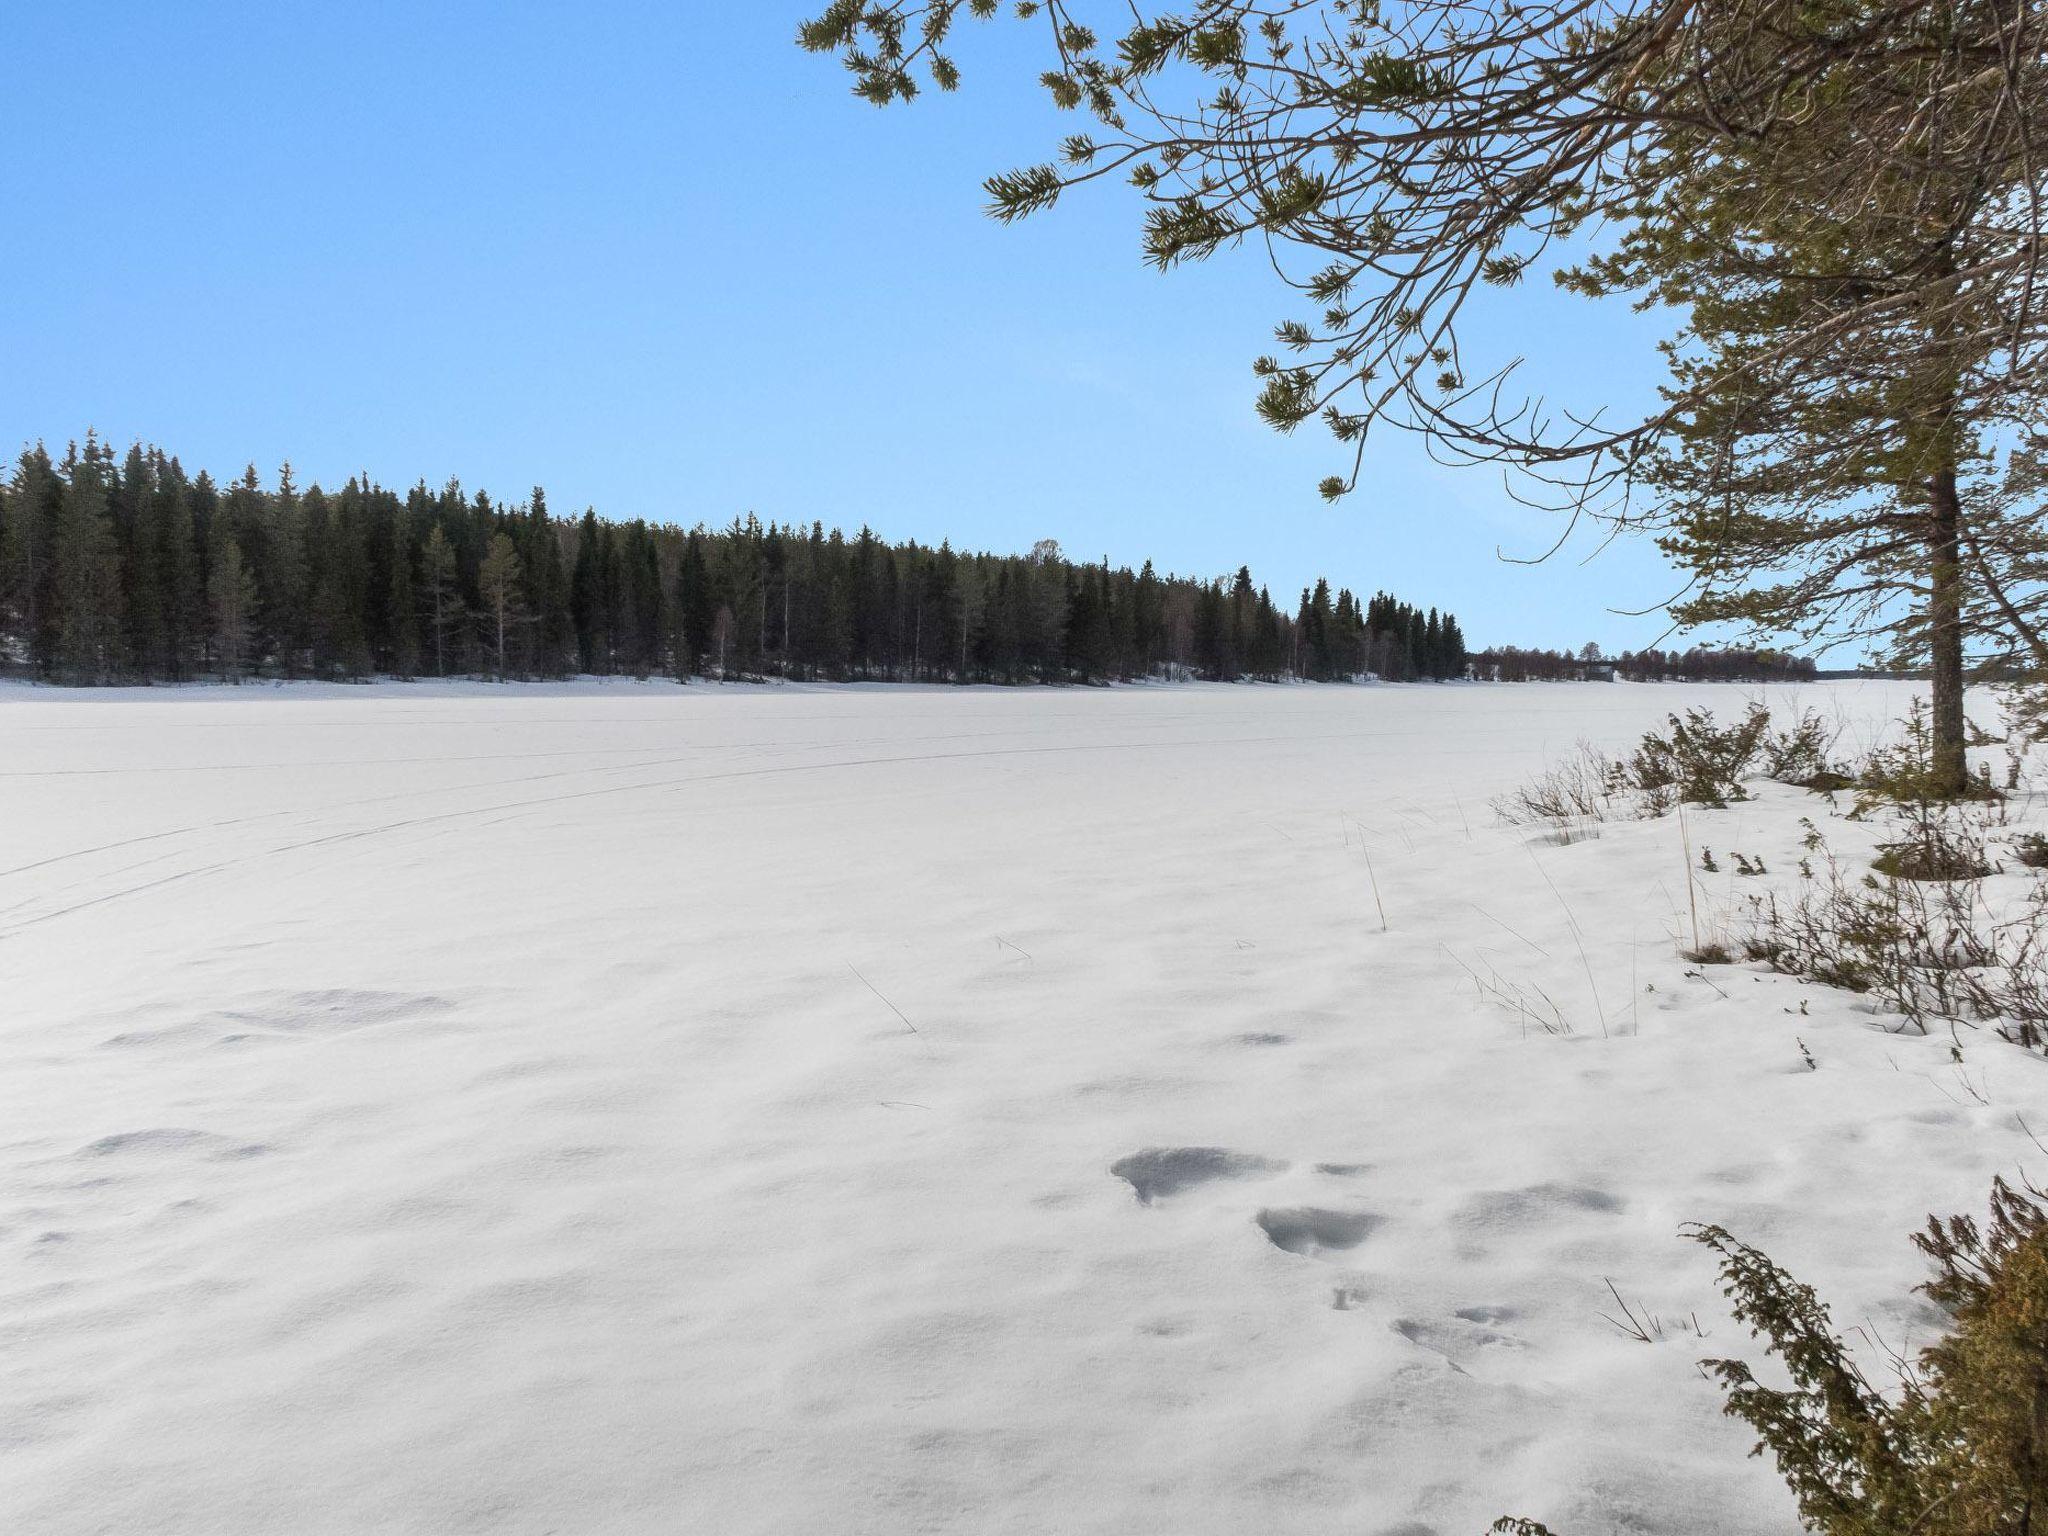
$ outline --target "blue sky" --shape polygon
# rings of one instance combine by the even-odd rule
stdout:
[[[1073,554],[1205,574],[1248,564],[1285,601],[1316,575],[1457,610],[1476,642],[1646,644],[1665,624],[1607,611],[1656,605],[1676,582],[1648,543],[1577,541],[1544,566],[1503,563],[1549,545],[1557,523],[1514,504],[1489,472],[1437,467],[1410,441],[1377,446],[1358,494],[1326,507],[1313,486],[1344,461],[1317,428],[1283,439],[1255,421],[1250,363],[1296,307],[1251,247],[1165,276],[1138,260],[1135,198],[1113,186],[1011,229],[981,215],[983,175],[1042,158],[1072,122],[1044,105],[1022,29],[979,25],[959,50],[967,89],[882,113],[852,98],[836,63],[798,52],[791,37],[816,0],[283,6],[22,3],[0,10],[0,193],[0,441],[146,438],[217,474],[291,460],[302,482],[460,480],[514,498],[542,483],[555,510],[721,524],[740,512],[1007,551],[1053,536]],[[1487,338],[1562,402],[1640,399],[1655,381],[1648,322],[1535,288],[1492,302]]]

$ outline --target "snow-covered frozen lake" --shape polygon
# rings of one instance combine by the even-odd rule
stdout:
[[[1792,1505],[1692,1362],[1752,1348],[1721,1310],[1709,1255],[1676,1235],[1688,1219],[1728,1223],[1903,1347],[1926,1337],[1906,1235],[1929,1211],[1977,1207],[1992,1173],[2042,1159],[2014,1115],[2044,1101],[2043,1063],[2012,1047],[1972,1044],[1964,1093],[1942,1042],[1888,1035],[1850,1001],[1737,967],[1700,978],[1675,954],[1687,873],[1674,821],[1557,848],[1495,824],[1485,802],[1584,736],[1617,747],[1685,703],[1738,712],[1745,688],[1599,686],[960,691],[579,685],[218,689],[101,694],[0,689],[0,1329],[0,1529],[41,1533],[1162,1533],[1472,1536],[1505,1511],[1574,1532],[1784,1532]],[[1692,822],[1693,839],[1793,863],[1807,796],[1778,790]],[[1904,706],[1905,685],[1834,684],[1801,691],[1869,735]],[[1473,970],[1550,997],[1572,1032],[1547,1033],[1473,984]],[[1608,1282],[1671,1329],[1648,1346],[1611,1327]]]

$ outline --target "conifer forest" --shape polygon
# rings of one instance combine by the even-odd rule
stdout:
[[[1443,679],[1464,676],[1468,651],[1457,617],[1378,594],[1366,600],[1324,581],[1280,603],[1244,569],[1214,581],[1073,560],[1048,540],[1022,556],[969,553],[855,533],[738,520],[721,529],[552,515],[542,489],[516,505],[451,484],[399,494],[357,478],[334,492],[296,485],[289,465],[266,487],[253,467],[223,487],[158,449],[136,445],[120,456],[90,435],[55,461],[41,445],[24,451],[0,499],[0,596],[10,659],[34,676],[71,683],[275,676],[332,679],[466,675],[524,678],[596,675],[1000,683],[1093,683],[1168,675],[1223,680]]]
[[[287,464],[267,487],[252,465],[224,487],[157,448],[136,444],[120,456],[90,433],[57,460],[40,444],[23,451],[0,495],[0,666],[69,685],[281,677],[343,680],[484,675],[504,679],[598,676],[1080,684],[1169,676],[1224,681],[1440,681],[1474,675],[1490,681],[1584,678],[1599,654],[1510,646],[1471,652],[1457,616],[1379,592],[1365,600],[1323,579],[1282,604],[1242,566],[1229,578],[1206,579],[1074,561],[1048,540],[1022,555],[973,553],[855,534],[737,519],[721,529],[552,515],[541,488],[516,505],[450,483],[400,494],[356,477],[335,492],[297,485]],[[1769,649],[1697,648],[1624,654],[1605,663],[1632,680],[1786,681],[1812,676],[1812,662]]]

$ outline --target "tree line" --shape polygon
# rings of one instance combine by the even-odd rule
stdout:
[[[1781,683],[1812,681],[1819,675],[1815,661],[1780,650],[1748,647],[1693,647],[1680,652],[1651,648],[1606,657],[1597,645],[1589,644],[1578,651],[1498,647],[1476,653],[1469,659],[1472,676],[1500,682],[1579,680],[1618,678],[1633,682],[1704,682]]]
[[[134,444],[122,457],[91,434],[56,461],[41,444],[24,450],[0,496],[0,656],[11,669],[69,684],[269,676],[341,679],[488,674],[503,678],[596,675],[1079,684],[1174,674],[1224,680],[1448,679],[1466,675],[1466,644],[1456,617],[1379,594],[1365,601],[1320,579],[1285,608],[1242,567],[1231,579],[1206,580],[1071,561],[1049,540],[1022,556],[969,553],[857,534],[739,519],[723,530],[551,515],[542,489],[514,504],[450,483],[398,493],[358,476],[336,491],[298,486],[288,464],[267,487],[252,467],[224,487],[157,448]]]

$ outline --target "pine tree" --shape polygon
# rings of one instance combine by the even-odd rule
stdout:
[[[1653,162],[1658,191],[1608,203],[1627,231],[1613,252],[1566,276],[1587,295],[1628,294],[1684,312],[1688,323],[1670,349],[1669,397],[1686,401],[1641,462],[1662,547],[1694,580],[1672,616],[1685,625],[1734,621],[1760,636],[1793,631],[1813,640],[1880,640],[1896,658],[1930,667],[1936,776],[1949,796],[1969,791],[1963,693],[1969,639],[2008,625],[1991,595],[2011,578],[2030,587],[2047,547],[2038,500],[2014,515],[1995,505],[1992,454],[2001,441],[2039,429],[2044,399],[2020,337],[2038,321],[2026,304],[2001,314],[2000,254],[2015,235],[2015,198],[2038,210],[2027,154],[2002,162],[1985,153],[2048,97],[2029,89],[2027,108],[2003,102],[1995,66],[2008,21],[1970,0],[1885,19],[1875,50],[1800,84],[1797,132],[1727,142],[1706,122],[1672,133]],[[1786,42],[1774,33],[1724,39],[1730,60],[1768,66]],[[1903,133],[1880,150],[1872,127],[1892,113]],[[2036,664],[2048,670],[2048,645],[2036,642]]]
[[[479,571],[479,586],[486,614],[493,628],[496,676],[502,680],[507,677],[507,636],[522,620],[522,591],[525,573],[515,544],[509,534],[499,533],[494,537]]]
[[[437,521],[430,531],[422,556],[422,570],[433,650],[436,676],[447,676],[447,648],[454,626],[461,616],[457,558],[441,524]]]

